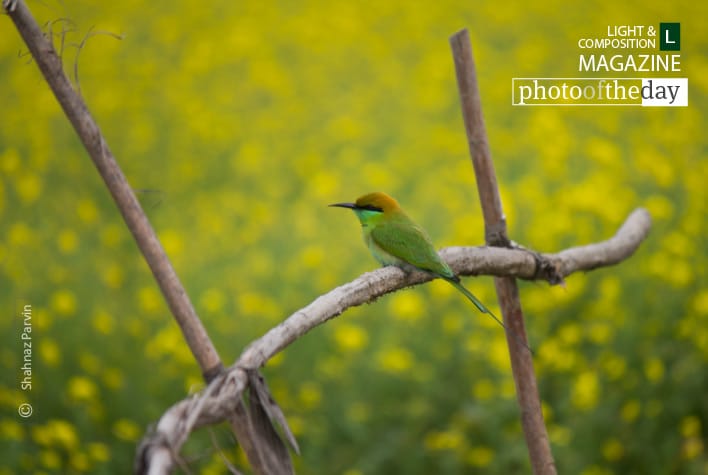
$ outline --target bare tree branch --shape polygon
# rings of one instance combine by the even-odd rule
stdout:
[[[341,314],[349,308],[371,302],[384,295],[401,289],[431,281],[431,275],[421,272],[406,273],[395,267],[385,267],[370,272],[319,297],[307,306],[295,312],[284,321],[250,344],[236,362],[199,394],[176,404],[166,411],[154,432],[146,436],[142,446],[151,449],[142,453],[156,469],[162,464],[172,467],[171,457],[175,456],[191,431],[203,426],[221,422],[233,409],[234,401],[240,398],[247,384],[248,372],[264,366],[269,359],[314,328]],[[565,277],[573,273],[616,264],[632,255],[649,233],[651,221],[648,211],[638,208],[628,218],[614,237],[599,243],[568,249],[556,254],[539,254],[524,250],[486,247],[448,247],[439,252],[456,273],[463,275],[487,274],[550,281],[549,275]],[[551,274],[538,269],[555,269]],[[153,473],[168,473],[160,470]]]
[[[484,122],[475,64],[468,31],[464,29],[449,37],[456,70],[457,80],[469,149],[477,182],[477,186],[485,223],[485,239],[490,246],[509,247],[506,224]],[[505,325],[507,341],[523,429],[534,475],[556,475],[556,468],[543,418],[533,365],[532,354],[528,351],[523,314],[516,280],[512,277],[495,277],[494,281]]]
[[[2,5],[25,42],[39,68],[87,151],[113,198],[147,263],[185,339],[207,382],[223,371],[223,366],[217,353],[188,296],[141,206],[120,167],[111,152],[98,126],[80,95],[73,89],[69,80],[63,71],[61,59],[54,48],[50,38],[45,37],[23,0],[2,0]],[[274,444],[272,436],[259,438],[259,433],[249,430],[249,417],[240,398],[231,400],[232,411],[227,417],[256,474],[290,475],[293,471],[289,455],[281,440]],[[145,463],[151,462],[138,454],[135,467],[140,473],[153,468]],[[168,446],[180,445],[185,441],[174,441],[168,438],[166,442]],[[263,454],[267,454],[269,466],[265,467],[263,463]],[[90,32],[79,46],[79,53],[88,36]],[[171,455],[164,460],[174,461]],[[75,62],[75,72],[79,68]]]
[[[441,251],[441,255],[450,261],[456,273],[463,275],[488,275],[512,277],[527,280],[544,280],[553,285],[562,283],[564,278],[575,272],[592,270],[596,268],[614,265],[630,257],[648,235],[651,228],[651,217],[645,208],[637,208],[629,216],[614,236],[606,241],[567,249],[556,254],[546,254],[534,252],[520,247],[505,248],[493,247],[481,248],[459,247],[449,247]]]
[[[19,31],[46,80],[82,142],[99,173],[103,179],[152,272],[196,359],[205,374],[218,372],[222,366],[216,351],[211,342],[168,258],[126,178],[104,139],[98,126],[80,95],[75,91],[63,70],[61,60],[50,42],[45,36],[23,1],[14,0],[9,3],[7,12]]]

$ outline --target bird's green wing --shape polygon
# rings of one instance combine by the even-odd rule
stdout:
[[[454,274],[446,263],[439,257],[428,236],[424,230],[410,221],[404,223],[393,221],[376,225],[371,231],[371,238],[378,247],[399,259],[415,266],[420,269],[428,271],[447,278],[453,278]]]

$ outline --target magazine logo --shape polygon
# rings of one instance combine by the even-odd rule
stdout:
[[[512,78],[512,105],[517,106],[642,106],[646,107],[669,106],[688,106],[688,78],[522,78]]]
[[[660,51],[680,51],[680,23],[660,23]]]
[[[512,105],[519,106],[631,106],[674,107],[688,105],[688,78],[666,77],[682,71],[680,23],[661,22],[657,25],[609,25],[598,36],[585,36],[577,40],[578,54],[578,72],[583,73],[608,73],[612,75],[619,73],[641,73],[641,77],[628,78],[620,77],[512,78]],[[659,72],[663,77],[648,77]]]
[[[674,38],[677,24],[661,23],[658,29],[653,26],[637,25],[620,25],[608,26],[604,37],[582,38],[577,42],[580,49],[578,71],[583,72],[681,72],[680,54],[671,54],[656,52],[657,46],[657,36],[659,36],[659,51],[676,51],[677,44]],[[601,51],[582,51],[588,49]],[[670,42],[667,49],[667,37]]]

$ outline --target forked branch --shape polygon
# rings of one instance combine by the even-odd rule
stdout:
[[[201,392],[172,406],[161,418],[154,432],[148,435],[144,442],[145,451],[142,455],[155,468],[164,463],[165,471],[159,470],[154,473],[167,473],[167,468],[174,463],[173,457],[191,432],[200,427],[220,422],[229,414],[247,386],[249,372],[264,366],[269,359],[317,326],[341,314],[349,308],[371,302],[384,295],[408,287],[431,281],[431,276],[422,272],[406,273],[395,267],[385,267],[367,273],[319,297],[307,306],[295,312],[284,321],[250,344],[233,366]],[[463,275],[480,275],[511,276],[524,279],[553,281],[573,273],[616,264],[632,255],[649,233],[651,221],[648,211],[640,208],[631,213],[614,237],[602,242],[568,249],[555,254],[537,254],[525,250],[484,247],[450,247],[439,251],[456,273]]]

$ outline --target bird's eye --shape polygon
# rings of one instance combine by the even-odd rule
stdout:
[[[377,207],[373,205],[366,205],[362,206],[358,206],[359,209],[372,211],[377,212],[383,212],[383,209],[379,207]]]

